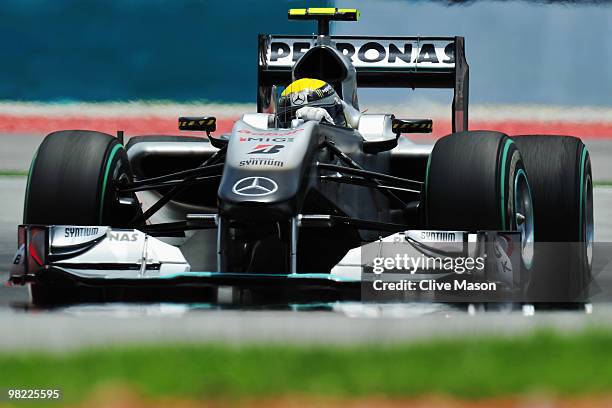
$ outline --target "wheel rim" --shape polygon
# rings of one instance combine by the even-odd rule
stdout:
[[[525,172],[520,168],[515,179],[515,220],[517,229],[521,234],[521,238],[522,260],[524,265],[529,269],[532,265],[534,254],[534,214],[530,189]]]
[[[586,244],[586,248],[587,264],[590,271],[592,266],[594,235],[593,206],[593,192],[591,175],[589,174],[585,179],[585,184],[584,186],[585,190],[583,208],[584,214],[582,218],[583,222],[584,239]]]

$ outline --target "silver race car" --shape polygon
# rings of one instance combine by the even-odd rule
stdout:
[[[360,15],[356,9],[290,9],[288,18],[318,21],[318,34],[313,36],[259,35],[257,111],[237,119],[231,134],[215,135],[216,119],[204,116],[179,118],[179,129],[206,133],[209,137],[151,136],[132,137],[124,147],[123,138],[94,131],[64,130],[48,134],[32,161],[26,193],[23,225],[19,226],[18,249],[10,275],[11,284],[29,284],[34,304],[94,301],[165,299],[239,303],[272,303],[278,300],[315,301],[338,299],[375,300],[377,288],[390,283],[430,282],[420,288],[427,292],[458,273],[439,266],[406,270],[394,264],[383,274],[376,270],[378,260],[402,257],[481,258],[480,267],[460,274],[470,285],[495,283],[498,291],[533,300],[574,301],[586,297],[592,264],[593,221],[591,167],[587,150],[579,139],[568,136],[510,136],[495,131],[468,131],[468,65],[464,54],[464,37],[372,37],[330,36],[328,27],[333,20],[356,21]],[[362,113],[358,101],[358,90],[366,87],[393,88],[453,88],[452,133],[432,145],[414,144],[402,134],[432,131],[432,120],[396,118],[392,113]],[[305,77],[328,83],[341,100],[343,123],[280,117],[279,98],[290,83]],[[465,285],[445,292],[457,295]]]

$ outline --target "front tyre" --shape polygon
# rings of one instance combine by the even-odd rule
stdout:
[[[23,220],[25,224],[66,225],[106,225],[127,227],[129,222],[138,212],[140,208],[120,205],[114,186],[119,183],[127,183],[132,181],[132,172],[125,149],[116,138],[108,134],[92,131],[71,130],[55,132],[48,135],[41,144],[31,164],[26,191]]]
[[[430,229],[475,231],[482,230],[520,231],[522,240],[522,261],[525,269],[531,269],[534,253],[533,245],[534,237],[534,215],[529,183],[522,157],[513,140],[501,133],[489,131],[466,131],[447,136],[437,141],[429,158],[427,166],[424,195],[425,225]]]

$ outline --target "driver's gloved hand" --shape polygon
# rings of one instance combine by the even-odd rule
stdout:
[[[335,124],[333,120],[329,114],[324,108],[310,107],[306,106],[301,108],[296,111],[296,115],[297,119],[301,119],[305,121],[317,121],[319,122],[324,119],[331,124]]]

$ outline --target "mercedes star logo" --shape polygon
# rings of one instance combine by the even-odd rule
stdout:
[[[232,190],[237,195],[253,197],[264,196],[274,193],[278,190],[278,186],[276,182],[266,177],[248,177],[242,179],[235,183]]]

